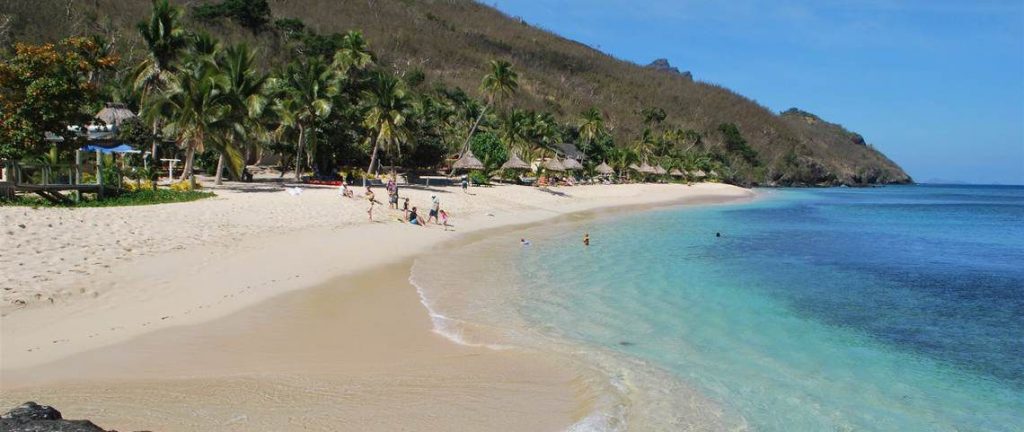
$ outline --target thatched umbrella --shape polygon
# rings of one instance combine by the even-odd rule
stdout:
[[[453,170],[461,169],[468,170],[481,170],[485,168],[484,164],[474,156],[471,150],[467,150],[452,166]]]
[[[104,108],[97,113],[95,117],[103,122],[107,125],[115,128],[119,127],[122,122],[128,119],[135,118],[136,114],[129,109],[124,104],[116,103],[107,103]]]
[[[564,166],[557,158],[551,158],[544,162],[542,166],[546,169],[550,171],[561,172],[566,170]]]
[[[706,177],[706,173],[702,170],[698,169],[697,171],[693,173],[693,176],[697,178],[702,178]]]
[[[532,167],[522,160],[514,153],[512,153],[508,160],[501,166],[501,169],[506,170],[528,170]]]
[[[651,174],[657,174],[657,171],[651,166],[645,162],[639,167],[638,171],[642,173]]]
[[[656,174],[660,175],[664,175],[668,173],[668,171],[663,167],[659,165],[654,167]]]
[[[719,177],[718,173],[714,170],[711,170],[709,174],[710,177],[718,178]]]
[[[601,162],[603,163],[594,168],[596,172],[603,175],[610,175],[614,174],[614,169],[604,162]]]
[[[679,177],[683,177],[684,175],[684,173],[677,168],[674,168],[668,173],[672,176]]]
[[[567,170],[576,170],[584,168],[579,162],[571,158],[567,158],[562,161],[563,166]]]

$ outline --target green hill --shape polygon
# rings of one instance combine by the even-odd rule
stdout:
[[[476,2],[456,0],[270,0],[269,16],[199,19],[196,7],[204,2],[177,1],[190,7],[190,27],[204,28],[227,41],[245,40],[260,48],[266,62],[273,63],[295,54],[286,49],[288,34],[301,27],[321,35],[360,29],[382,62],[398,70],[423,70],[428,82],[463,88],[471,95],[478,96],[478,87],[488,59],[508,59],[520,73],[520,90],[511,103],[523,108],[551,112],[561,121],[575,123],[582,111],[594,106],[602,110],[616,145],[627,146],[637,141],[645,129],[643,110],[662,108],[666,115],[664,121],[652,127],[657,131],[680,129],[698,132],[702,145],[729,155],[736,139],[723,124],[735,124],[739,138],[752,148],[750,163],[737,164],[737,178],[744,183],[775,184],[855,184],[911,182],[910,177],[898,166],[866,143],[859,135],[795,109],[779,115],[719,85],[697,81],[663,62],[646,67],[623,61],[581,44],[561,37]],[[72,34],[99,33],[111,40],[130,58],[140,41],[133,26],[149,14],[149,1],[97,0],[14,0],[0,3],[0,29],[7,27],[0,37],[10,41],[48,42]],[[216,16],[219,11],[207,8],[206,13]]]

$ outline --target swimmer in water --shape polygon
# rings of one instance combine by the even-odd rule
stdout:
[[[585,233],[583,238],[583,242],[584,246],[589,246],[590,244],[590,240],[589,233]]]
[[[521,240],[520,241],[522,246],[528,246],[531,244],[530,241],[526,240],[525,238],[521,238]]]

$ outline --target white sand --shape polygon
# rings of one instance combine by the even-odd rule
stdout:
[[[177,382],[160,382],[159,387],[195,388],[184,379],[204,371],[217,377],[222,398],[253,375],[273,369],[272,362],[253,360],[246,372],[218,370],[214,360],[196,362],[201,368],[135,367],[132,361],[83,361],[90,356],[138,352],[139,341],[185,328],[201,335],[203,325],[254,306],[283,293],[321,285],[387,264],[402,262],[441,243],[472,231],[535,222],[573,212],[632,205],[741,199],[753,195],[748,190],[720,184],[582,186],[545,191],[528,187],[508,186],[471,188],[469,195],[456,188],[402,189],[424,216],[434,193],[452,216],[453,232],[435,226],[424,228],[397,222],[400,212],[377,209],[373,223],[366,221],[367,200],[339,198],[334,188],[306,188],[300,196],[290,196],[278,185],[259,186],[232,184],[217,190],[218,197],[197,202],[141,207],[61,209],[0,208],[0,272],[3,291],[0,324],[0,388],[21,390],[11,397],[38,395],[68,399],[80,385],[92,386],[94,397],[97,379],[119,379],[118,392],[108,393],[130,398],[134,391],[144,394],[149,381],[174,371]],[[404,290],[394,296],[408,304],[403,308],[388,308],[390,300],[370,296],[390,320],[413,322],[395,329],[373,327],[350,337],[361,347],[369,340],[385,340],[379,332],[404,335],[406,341],[432,340],[432,348],[415,354],[391,346],[365,358],[340,348],[332,359],[335,364],[377,364],[384,375],[415,375],[416,385],[437,387],[452,381],[444,370],[481,370],[464,384],[498,382],[494,390],[451,391],[445,404],[454,404],[479,413],[480,423],[456,416],[462,423],[430,422],[431,403],[425,402],[418,425],[491,427],[502,418],[487,412],[529,394],[565,403],[524,430],[546,429],[580,415],[586,400],[579,379],[543,361],[501,358],[430,338],[425,311],[416,304],[414,291]],[[359,386],[381,396],[375,405],[336,414],[336,418],[349,420],[379,412],[409,396],[409,389],[388,380],[375,380],[373,370],[356,368],[336,371],[325,382],[359,380]],[[106,411],[107,419],[126,423],[104,426],[188,430],[203,429],[224,423],[179,424],[173,429],[139,422],[126,411]],[[136,403],[172,411],[189,405],[166,397]],[[531,377],[523,368],[536,373],[535,386],[559,382],[562,393],[528,386],[509,377]],[[219,341],[194,344],[191,356],[211,352]],[[403,356],[415,360],[415,367],[387,368]],[[392,430],[403,422],[381,424],[369,420],[361,425]],[[248,426],[281,427],[269,417]],[[525,414],[541,409],[535,404],[514,405]],[[475,363],[451,362],[451,358],[481,358]],[[103,365],[119,365],[113,374],[105,374]],[[51,367],[79,362],[93,367]],[[575,394],[576,403],[566,402],[565,390]],[[378,187],[377,198],[386,202],[386,193]],[[241,353],[226,363],[237,365]],[[292,377],[293,369],[277,371]],[[134,338],[133,342],[102,349]]]

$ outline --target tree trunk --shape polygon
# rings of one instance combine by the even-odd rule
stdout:
[[[222,181],[223,171],[226,157],[224,153],[221,152],[218,159],[218,163],[216,171],[215,180],[215,185],[221,185]]]
[[[295,162],[295,178],[296,182],[301,181],[301,174],[302,154],[303,148],[305,144],[305,134],[303,126],[299,125],[299,137],[298,142],[296,147]]]
[[[158,132],[159,130],[158,125],[158,121],[154,119],[152,126],[152,130],[153,136],[151,148],[151,160],[154,166],[154,169],[159,166],[159,161],[157,153],[159,141]]]
[[[468,150],[472,137],[474,133],[486,112],[491,105],[489,101],[482,110],[476,121],[475,121],[463,146],[462,153],[463,154]]]
[[[363,186],[365,187],[367,184],[367,178],[370,174],[377,160],[378,151],[379,147],[379,142],[376,134],[371,136],[373,150],[371,156],[371,160],[369,165],[363,177]]]
[[[189,180],[192,187],[194,189],[196,184],[194,176],[194,170],[193,168],[194,164],[195,146],[189,146],[186,157],[185,166],[181,176],[180,181]]]

